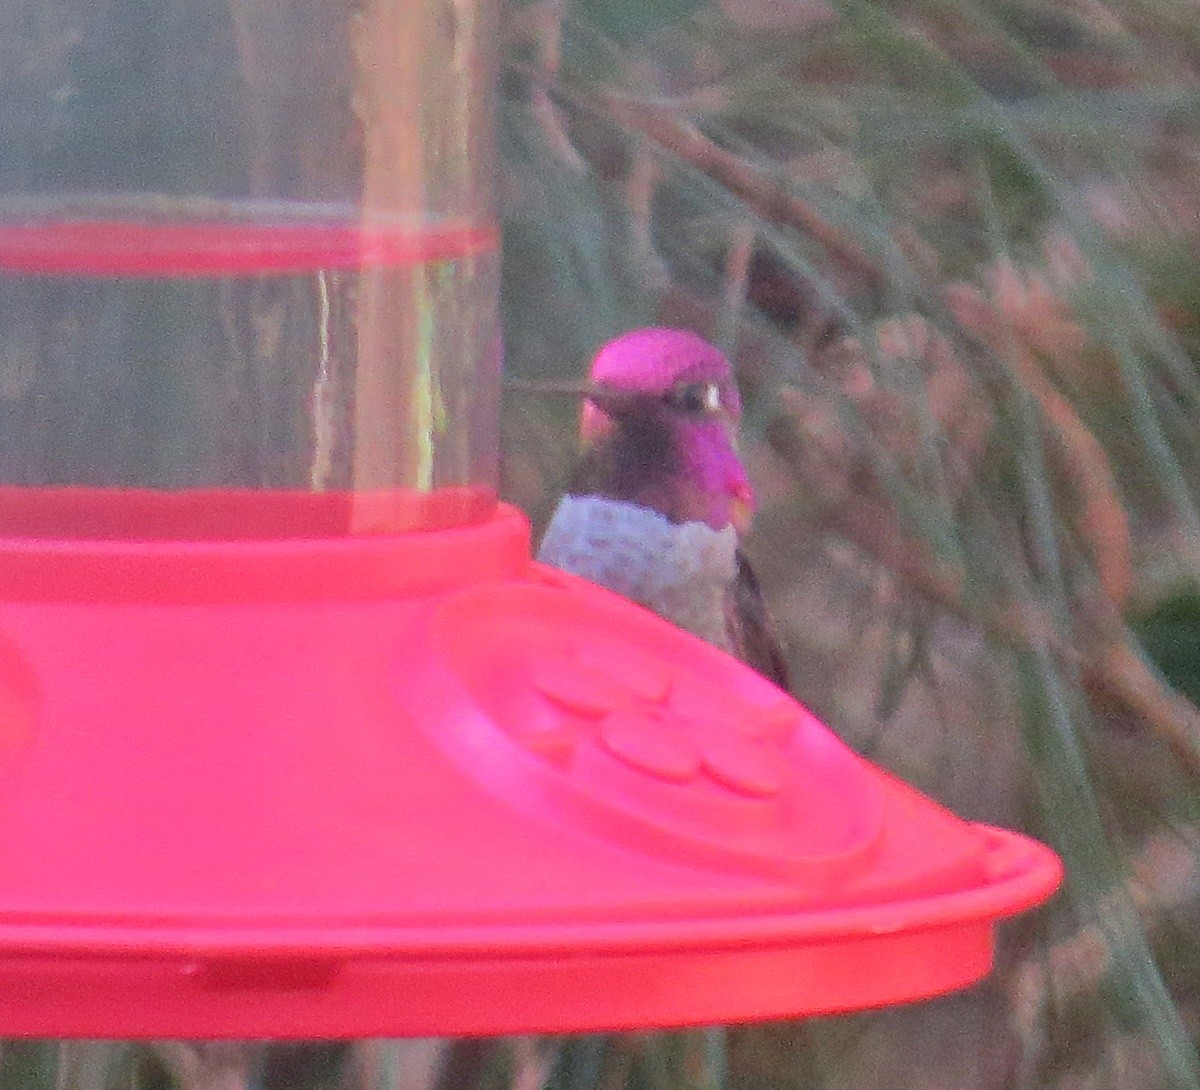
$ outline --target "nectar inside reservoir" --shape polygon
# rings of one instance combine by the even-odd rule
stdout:
[[[497,238],[492,226],[446,220],[301,218],[291,209],[287,220],[69,217],[0,222],[0,436],[0,533],[7,536],[181,538],[304,536],[439,528],[484,519],[494,504],[501,346],[493,308]]]

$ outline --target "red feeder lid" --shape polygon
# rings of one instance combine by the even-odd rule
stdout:
[[[740,664],[616,597],[529,561],[527,523],[508,508],[468,528],[306,539],[348,501],[260,495],[272,537],[219,537],[220,512],[245,502],[208,494],[204,536],[173,541],[158,517],[153,540],[4,538],[0,552],[0,1035],[305,1037],[566,1031],[752,1020],[848,1010],[926,997],[972,983],[990,969],[995,921],[1046,899],[1061,877],[1051,851],[1021,836],[964,822],[856,756],[801,707]],[[9,496],[8,520],[29,534],[57,509],[64,527],[96,497],[69,492]],[[144,518],[147,494],[105,493],[109,511]]]

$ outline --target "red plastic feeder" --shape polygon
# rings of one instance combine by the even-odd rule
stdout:
[[[206,538],[141,540],[28,537],[0,541],[0,685],[6,710],[0,827],[0,1026],[6,1034],[76,1036],[337,1036],[558,1031],[747,1020],[847,1010],[929,996],[971,983],[989,970],[995,921],[1045,899],[1059,881],[1059,863],[1046,848],[1006,831],[966,824],[857,757],[801,707],[739,663],[614,596],[530,561],[525,520],[505,507],[467,527],[357,537],[313,537],[356,501],[352,497],[269,494],[253,497],[274,537],[217,539],[214,525],[246,496],[205,495]],[[29,532],[48,501],[64,520],[90,509],[94,493],[8,493],[2,507]],[[145,519],[149,493],[105,493],[107,515]]]
[[[0,189],[0,819],[0,1034],[69,1037],[320,1037],[562,1031],[740,1021],[842,1011],[932,996],[974,982],[990,969],[995,923],[1048,897],[1061,869],[1049,850],[1013,833],[967,824],[857,757],[800,706],[736,661],[607,593],[532,562],[525,519],[494,501],[499,369],[494,218],[488,197],[490,3],[368,1],[356,15],[324,0],[298,0],[280,27],[278,4],[230,29],[226,7],[129,25],[98,19],[76,37],[100,74],[137,55],[125,81],[83,80],[69,97],[8,88],[48,114],[12,140]],[[51,20],[46,56],[73,38]]]

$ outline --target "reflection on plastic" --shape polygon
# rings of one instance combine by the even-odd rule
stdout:
[[[326,270],[394,267],[469,258],[493,252],[499,244],[496,229],[465,224],[436,224],[426,227],[373,224],[368,222],[277,224],[202,222],[186,223],[97,220],[64,220],[29,223],[0,223],[0,271],[48,276],[133,276],[144,277],[229,276]]]
[[[29,744],[33,738],[37,723],[41,701],[38,680],[25,655],[4,635],[0,633],[0,763]]]

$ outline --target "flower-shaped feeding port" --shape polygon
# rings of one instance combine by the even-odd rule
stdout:
[[[756,714],[722,709],[719,699],[704,699],[690,678],[642,659],[624,670],[610,659],[603,665],[591,665],[582,646],[561,650],[538,663],[532,676],[538,693],[586,725],[595,723],[594,741],[630,768],[664,781],[682,784],[705,778],[741,797],[768,798],[778,795],[786,783],[786,744],[797,722],[797,711],[787,700]]]
[[[474,775],[519,807],[536,810],[555,822],[567,819],[628,847],[691,864],[804,880],[819,888],[841,878],[871,846],[880,831],[881,799],[857,758],[794,700],[738,662],[615,597],[575,581],[552,579],[542,583],[469,590],[444,606],[437,625],[443,648],[485,716],[463,717],[439,732],[439,743]]]

